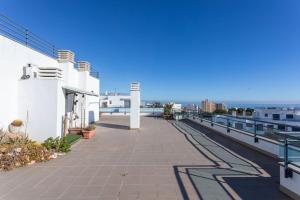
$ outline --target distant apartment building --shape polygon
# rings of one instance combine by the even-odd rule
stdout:
[[[300,123],[300,110],[298,109],[280,108],[256,108],[253,117],[259,119],[263,120],[280,121],[299,121]]]
[[[216,103],[216,110],[225,110],[226,108],[224,104],[222,103]]]
[[[208,99],[207,99],[203,101],[202,102],[202,110],[203,112],[207,112],[211,113],[216,111],[217,110],[225,110],[226,108],[224,104],[222,103],[217,103],[208,101]]]
[[[216,109],[216,104],[213,102],[209,102],[207,98],[206,100],[202,101],[202,110],[203,112],[207,112],[211,113],[215,111]]]
[[[131,100],[130,94],[111,92],[105,92],[100,95],[100,107],[103,108],[129,108],[130,106],[130,98]]]
[[[181,112],[182,108],[182,104],[173,103],[173,108],[172,106],[173,111],[177,112]]]

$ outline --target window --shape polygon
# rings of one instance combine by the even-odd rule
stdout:
[[[267,117],[268,117],[268,114],[266,112],[264,116]]]
[[[256,127],[257,131],[263,131],[263,124],[257,124]]]
[[[273,120],[280,120],[280,114],[273,114]]]
[[[278,127],[279,130],[284,131],[285,131],[285,125],[279,124]]]
[[[267,127],[269,129],[273,129],[275,127],[272,125],[268,124]]]
[[[300,127],[292,127],[292,131],[300,131]]]
[[[109,104],[112,104],[112,101],[110,99]]]
[[[246,123],[246,127],[251,128],[253,127],[253,124],[249,123]]]
[[[293,114],[286,114],[286,119],[293,119],[294,118]]]

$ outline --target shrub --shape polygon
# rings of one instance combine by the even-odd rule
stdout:
[[[70,151],[70,145],[67,140],[66,136],[65,136],[61,138],[58,137],[54,139],[55,138],[51,137],[45,140],[43,144],[42,145],[48,150],[53,150],[57,152],[66,152]]]
[[[23,125],[23,121],[19,119],[14,120],[11,124],[11,125],[18,127],[21,127]]]
[[[214,112],[214,114],[227,114],[227,110],[223,109],[216,109]]]
[[[0,170],[10,170],[14,168],[24,166],[30,164],[34,162],[41,162],[46,161],[51,159],[51,152],[49,152],[46,148],[39,144],[35,142],[31,141],[24,143],[12,143],[0,144]]]
[[[68,142],[66,137],[62,137],[60,140],[59,147],[59,152],[69,152],[70,151],[70,147],[71,147],[69,143]]]
[[[88,131],[92,131],[96,129],[96,126],[92,125],[88,125],[84,130]]]

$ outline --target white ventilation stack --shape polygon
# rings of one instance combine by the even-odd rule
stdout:
[[[77,64],[78,71],[90,71],[91,66],[89,62],[85,61],[78,61]]]
[[[130,120],[130,129],[139,129],[140,127],[140,84],[136,82],[131,84],[131,89],[130,91],[131,97]]]
[[[75,54],[72,51],[68,50],[58,50],[58,61],[61,62],[70,62],[74,63]]]

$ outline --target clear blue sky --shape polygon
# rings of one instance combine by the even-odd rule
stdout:
[[[204,98],[219,100],[300,101],[300,0],[210,0],[180,1],[172,0],[168,1],[160,0],[105,0],[101,1],[53,0],[0,0],[0,12],[7,15],[63,49],[72,49],[76,54],[77,60],[82,59],[90,61],[95,68],[101,73],[101,90],[115,90],[125,92],[129,91],[129,83],[133,81],[140,81],[142,89],[142,99],[199,101]]]

